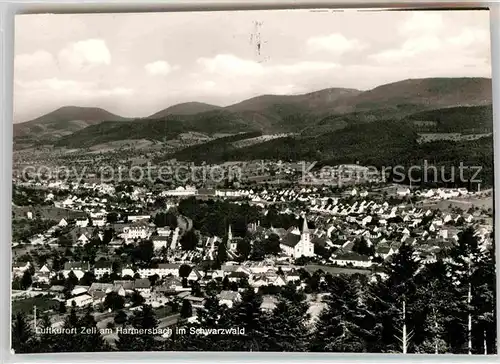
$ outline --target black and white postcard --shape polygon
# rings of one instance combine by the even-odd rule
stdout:
[[[11,334],[14,353],[145,351],[230,351],[443,354],[491,355],[497,352],[496,284],[493,224],[493,124],[489,10],[405,11],[401,10],[300,10],[16,15],[15,28],[12,218]]]

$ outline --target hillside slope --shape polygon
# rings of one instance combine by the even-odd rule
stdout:
[[[106,122],[91,126],[62,138],[55,143],[56,146],[73,148],[88,147],[99,144],[120,140],[149,139],[161,141],[165,141],[173,139],[183,133],[192,132],[196,132],[211,135],[219,133],[234,133],[254,131],[247,124],[247,123],[236,115],[224,110],[217,110],[193,115],[169,115],[161,119],[139,119],[128,122],[126,129],[120,122]]]
[[[264,134],[299,133],[306,137],[319,136],[354,126],[391,119],[395,120],[411,118],[418,120],[425,118],[443,118],[437,130],[453,132],[456,125],[459,130],[478,130],[490,122],[490,109],[473,109],[491,105],[491,79],[481,78],[428,78],[404,80],[380,86],[368,91],[342,88],[332,88],[301,95],[265,95],[254,97],[224,108],[199,102],[191,102],[175,105],[160,111],[147,118],[135,119],[123,129],[118,122],[125,119],[98,108],[62,108],[27,123],[14,125],[17,142],[23,138],[42,140],[59,146],[78,147],[128,139],[143,139],[168,140],[174,138],[181,133],[196,132],[212,136],[218,133],[231,134],[259,131]],[[103,121],[113,121],[102,126],[96,126]],[[472,116],[468,119],[462,112]],[[453,110],[447,108],[462,108]]]
[[[49,113],[32,120],[26,122],[14,124],[13,127],[15,137],[20,136],[25,136],[31,134],[45,135],[48,134],[59,134],[64,135],[84,128],[91,125],[104,121],[122,121],[128,119],[99,108],[68,106],[62,107]]]
[[[200,102],[187,102],[185,103],[177,104],[169,107],[165,109],[159,111],[149,116],[148,119],[158,119],[166,117],[170,115],[192,115],[221,109],[221,107],[214,105],[209,104]]]

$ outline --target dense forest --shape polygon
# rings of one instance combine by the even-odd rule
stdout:
[[[493,131],[493,114],[492,105],[484,106],[465,106],[423,111],[410,115],[408,119],[415,127],[419,122],[435,122],[425,128],[423,124],[419,129],[422,131],[448,133],[488,133]]]
[[[481,180],[482,186],[491,186],[493,182],[493,140],[491,136],[472,140],[440,140],[419,144],[417,130],[405,120],[388,120],[362,124],[352,124],[343,129],[313,137],[299,136],[285,137],[242,148],[232,147],[233,138],[242,139],[246,134],[218,139],[212,142],[188,148],[168,157],[176,157],[201,162],[216,163],[231,160],[250,160],[317,161],[319,166],[357,163],[378,168],[400,166],[406,171],[412,166],[433,166],[446,172],[428,178],[437,186],[448,186],[451,174],[458,170],[461,165],[470,169],[464,173],[464,179],[459,181],[457,171],[452,185],[459,187],[470,187],[469,178],[473,178],[477,166],[481,169],[475,180]]]
[[[127,122],[126,127],[124,127],[124,123],[120,121],[107,121],[91,126],[59,139],[54,145],[58,147],[63,147],[80,148],[115,141],[134,139],[150,139],[158,141],[166,141],[175,138],[183,133],[196,132],[211,134],[222,133],[228,133],[249,132],[253,129],[239,116],[224,110],[215,110],[193,115],[168,115],[159,119],[138,119]]]

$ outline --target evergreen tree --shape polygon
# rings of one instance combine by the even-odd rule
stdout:
[[[80,343],[83,338],[80,329],[80,323],[74,307],[70,311],[69,315],[66,316],[64,322],[63,327],[65,330],[65,334],[58,334],[53,349],[54,352],[80,352]]]
[[[38,336],[38,340],[36,352],[44,353],[48,353],[53,352],[58,339],[57,335],[46,334],[42,334]],[[52,323],[48,315],[44,314],[38,325],[38,327],[42,330],[50,329],[52,327]]]
[[[192,267],[190,265],[186,264],[182,264],[179,268],[179,276],[182,278],[187,278],[191,272],[192,271]]]
[[[244,238],[240,240],[239,240],[237,244],[236,251],[239,257],[240,262],[241,261],[245,261],[247,259],[251,252],[252,248],[252,246],[248,238]]]
[[[230,283],[228,275],[225,275],[222,281],[222,289],[224,290],[228,290],[229,288]]]
[[[155,339],[153,335],[148,334],[146,330],[155,328],[159,325],[154,312],[150,305],[144,305],[140,311],[136,311],[133,317],[129,320],[133,328],[141,330],[144,330],[144,334],[132,335],[125,333],[119,334],[116,344],[118,351],[152,351],[159,350],[160,345]]]
[[[12,337],[12,348],[15,353],[27,353],[31,352],[33,341],[34,343],[34,336],[31,325],[27,321],[26,317],[23,313],[19,312],[14,317],[12,323],[11,333]]]
[[[78,283],[79,281],[74,272],[72,271],[70,271],[67,277],[64,282],[64,292],[67,298],[68,297],[69,298],[71,294],[71,292]]]
[[[85,314],[79,321],[79,327],[81,328],[90,329],[84,334],[77,333],[80,344],[80,351],[85,352],[98,352],[107,350],[107,345],[104,340],[102,336],[97,328],[96,322],[92,313],[93,312],[92,307],[89,306],[86,310]]]
[[[125,325],[127,321],[128,318],[126,313],[122,310],[121,310],[115,315],[114,320],[115,324],[121,325]]]
[[[453,298],[457,305],[455,313],[452,319],[446,324],[445,331],[445,339],[449,344],[452,353],[472,353],[472,335],[474,322],[477,318],[472,309],[472,299],[475,294],[472,280],[475,275],[475,271],[481,257],[481,253],[479,247],[477,238],[474,234],[474,229],[469,227],[459,234],[458,244],[450,250],[448,267],[450,276],[453,284]]]
[[[32,278],[32,274],[28,271],[25,271],[21,279],[21,282],[20,282],[22,290],[26,290],[32,285],[33,281]]]
[[[264,316],[260,308],[262,302],[262,298],[260,295],[256,294],[253,288],[247,288],[242,294],[241,302],[236,304],[231,311],[231,327],[242,327],[245,331],[245,335],[234,336],[231,344],[232,350],[247,351],[265,351],[268,343],[264,336],[265,329]]]
[[[198,237],[194,231],[195,230],[190,230],[185,233],[180,239],[180,245],[183,251],[190,251],[195,250],[199,243],[198,238]]]
[[[413,248],[403,243],[398,251],[384,266],[384,272],[387,276],[386,280],[379,278],[370,285],[366,297],[367,307],[381,331],[381,337],[370,350],[374,352],[404,352],[411,351],[413,343],[412,338],[415,328],[422,327],[418,313],[417,289],[415,279],[419,265],[415,258]]]
[[[59,302],[59,305],[58,312],[62,314],[66,313],[66,307],[65,302]]]
[[[265,321],[264,331],[264,335],[268,340],[266,350],[282,352],[284,351],[288,352],[297,351],[301,352],[307,350],[309,335],[309,329],[307,325],[309,318],[308,310],[309,306],[305,299],[305,294],[301,291],[297,291],[294,284],[287,284],[282,291],[277,306]]]
[[[450,279],[447,275],[447,267],[443,260],[440,259],[434,263],[425,265],[417,276],[418,293],[416,297],[418,302],[415,306],[419,308],[419,318],[422,324],[418,326],[414,338],[415,351],[419,353],[431,353],[436,354],[449,352],[449,347],[444,338],[445,329],[444,324],[453,318],[454,313],[457,308],[453,300],[452,283]]]
[[[216,258],[216,267],[219,268],[228,260],[228,256],[226,243],[223,241],[222,243],[218,245],[217,253]],[[224,240],[227,241],[227,239]]]
[[[480,253],[479,261],[476,263],[475,268],[471,275],[471,284],[472,288],[471,303],[471,308],[474,315],[474,324],[472,328],[472,342],[473,352],[479,354],[492,354],[496,353],[496,283],[495,260],[495,246],[493,242],[490,246]]]
[[[113,311],[115,311],[123,308],[125,303],[125,299],[117,293],[115,292],[111,292],[106,295],[106,296],[104,300],[103,305],[106,309],[110,309]]]
[[[333,277],[331,288],[329,286],[329,293],[326,297],[326,307],[321,313],[315,327],[310,346],[310,351],[345,352],[367,352],[369,346],[368,341],[372,340],[374,328],[369,319],[369,314],[364,304],[361,300],[361,296],[356,285],[353,280],[346,276]],[[376,324],[375,328],[379,328]]]
[[[193,312],[191,303],[187,300],[183,300],[183,303],[181,309],[180,314],[182,318],[188,318],[192,316]]]

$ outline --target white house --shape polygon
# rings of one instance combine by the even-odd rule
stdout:
[[[396,192],[399,197],[403,197],[410,196],[411,194],[411,190],[408,188],[400,188],[402,189],[398,189],[397,192]]]
[[[34,276],[38,282],[47,283],[49,283],[52,276],[53,275],[51,270],[49,269],[47,265],[43,265],[40,269],[41,270],[36,271]]]
[[[126,267],[127,268],[123,268],[121,274],[122,277],[128,276],[133,277],[135,274],[134,270],[132,268]]]
[[[75,303],[76,307],[83,307],[85,306],[93,303],[93,297],[87,294],[83,295],[78,296],[68,299],[66,302],[66,306],[69,307],[73,306],[73,302]]]
[[[192,270],[187,278],[190,281],[196,281],[202,278],[203,276],[199,271],[197,268],[192,269]]]
[[[58,224],[58,226],[62,227],[66,227],[68,224],[67,222],[63,217]]]
[[[148,220],[152,217],[149,215],[130,215],[132,216],[128,216],[127,219],[130,222],[134,222],[142,220]]]
[[[143,268],[138,270],[139,275],[143,278],[147,278],[153,275],[157,275],[161,277],[165,277],[171,275],[177,277],[179,276],[179,272],[180,264],[164,263],[158,265],[158,267],[154,268]],[[123,270],[122,273],[123,275]]]
[[[124,238],[129,241],[131,240],[138,239],[145,239],[149,237],[150,233],[149,229],[147,225],[147,224],[136,223],[136,224],[129,226],[124,227],[123,230]]]
[[[239,292],[238,292],[223,290],[217,296],[220,305],[225,305],[229,308],[232,308],[234,304],[241,301],[241,296]]]
[[[160,227],[156,229],[159,236],[170,236],[171,232],[171,229],[168,227]]]
[[[112,273],[112,263],[107,261],[100,260],[95,263],[94,268],[94,274],[97,279],[99,279],[103,277],[106,273],[109,275]]]
[[[168,238],[167,236],[163,236],[157,235],[159,236],[155,236],[151,239],[153,243],[155,251],[156,250],[160,250],[163,248],[167,247],[168,242]]]
[[[163,194],[167,196],[193,196],[197,194],[197,189],[193,187],[188,186],[184,187],[180,186],[175,189],[176,190],[171,190],[165,191],[161,194]]]
[[[66,278],[69,276],[70,272],[73,272],[78,279],[82,278],[86,272],[90,271],[90,266],[88,262],[67,262],[64,264],[64,268],[62,272],[64,277]]]
[[[81,245],[86,245],[89,241],[89,240],[86,235],[82,233],[78,239],[77,238],[77,242],[83,244]]]
[[[332,259],[335,264],[342,266],[351,266],[359,268],[366,268],[371,267],[372,263],[368,256],[364,256],[353,252],[348,252],[350,253],[345,253],[337,256]]]
[[[106,218],[104,217],[100,217],[98,218],[93,218],[92,221],[92,225],[97,227],[101,227],[106,225]]]
[[[84,228],[88,226],[89,224],[89,219],[87,218],[83,219],[77,219],[76,222],[76,226]]]

